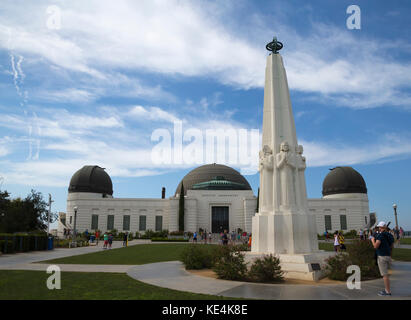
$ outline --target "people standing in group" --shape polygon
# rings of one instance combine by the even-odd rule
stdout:
[[[338,233],[337,230],[334,234],[334,250],[335,252],[339,252],[340,248],[340,246]]]
[[[376,250],[378,265],[380,273],[383,278],[384,282],[385,290],[379,292],[378,295],[381,296],[391,296],[391,292],[389,276],[388,270],[391,266],[392,248],[393,250],[394,239],[392,235],[388,231],[387,224],[383,221],[378,223],[377,227],[379,227],[380,231],[376,236],[371,239],[372,244]]]
[[[364,240],[364,234],[362,228],[361,230],[360,228],[359,233],[360,240]]]
[[[108,237],[108,246],[110,250],[112,247],[113,237],[114,236],[110,233]]]
[[[103,236],[104,243],[103,245],[103,249],[107,249],[108,245],[108,241],[109,237],[106,231]]]

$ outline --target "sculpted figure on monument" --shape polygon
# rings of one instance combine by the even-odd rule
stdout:
[[[307,197],[306,192],[305,176],[304,172],[306,168],[306,158],[302,155],[303,153],[303,146],[299,144],[296,148],[296,166],[298,195],[297,196],[298,205],[302,207],[305,203]]]
[[[296,163],[295,154],[292,152],[290,152],[289,146],[287,141],[286,141],[282,143],[281,142],[280,151],[276,156],[276,165],[279,170],[280,183],[281,189],[281,205],[288,207],[292,205],[296,204],[296,195],[295,180],[295,176],[294,172],[296,168]]]
[[[273,180],[273,163],[274,157],[271,149],[268,145],[264,145],[263,149],[259,152],[259,168],[261,179],[260,184],[261,182],[260,190],[263,190],[263,192],[260,196],[261,200],[260,207],[260,212],[267,212],[272,211],[272,202]]]

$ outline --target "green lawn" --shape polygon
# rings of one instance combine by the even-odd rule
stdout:
[[[133,299],[166,300],[183,300],[224,299],[223,297],[191,293],[172,290],[149,285],[133,279],[125,274],[109,273],[97,273],[61,272],[61,290],[49,290],[46,285],[47,278],[51,275],[45,272],[39,271],[8,271],[2,270],[0,273],[0,300],[27,300],[31,299],[38,300],[62,300],[66,299],[73,300],[96,300],[94,299],[111,300],[115,299],[122,300]]]
[[[411,245],[411,238],[402,238],[400,241],[401,244],[410,245]]]
[[[411,261],[411,249],[395,248],[394,247],[393,252],[392,258],[393,260],[402,261]],[[333,243],[319,243],[319,249],[322,250],[329,251],[333,251],[334,249]],[[346,244],[347,248],[350,244]]]
[[[100,251],[93,253],[69,257],[43,261],[40,263],[67,264],[109,264],[136,265],[167,261],[173,261],[180,260],[181,251],[189,244],[142,244],[123,248]]]

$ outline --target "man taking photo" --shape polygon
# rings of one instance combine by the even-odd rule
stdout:
[[[382,221],[378,223],[377,227],[379,227],[380,232],[371,238],[371,242],[376,250],[378,266],[380,271],[380,273],[384,280],[385,290],[379,292],[378,295],[381,296],[391,296],[390,284],[388,270],[390,266],[391,262],[392,251],[394,240],[393,236],[387,231],[387,227],[386,222]]]

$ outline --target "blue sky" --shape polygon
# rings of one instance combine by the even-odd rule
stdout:
[[[397,202],[400,225],[411,231],[410,161],[411,155],[411,43],[409,34],[411,7],[408,1],[207,1],[2,1],[0,8],[0,172],[2,187],[16,196],[24,196],[33,188],[55,199],[53,210],[65,211],[68,184],[72,174],[84,165],[101,165],[112,177],[116,197],[160,197],[163,185],[167,188],[167,196],[172,196],[181,178],[199,164],[153,163],[151,155],[157,142],[151,140],[156,128],[173,132],[173,121],[181,121],[183,133],[193,128],[201,132],[210,129],[261,131],[266,44],[275,34],[285,45],[281,52],[287,72],[298,137],[307,158],[306,180],[309,197],[321,197],[322,182],[329,169],[339,165],[350,165],[362,174],[367,184],[371,210],[381,219],[394,222],[392,204]],[[256,153],[247,164],[224,162],[243,172],[256,193],[259,182]],[[361,30],[350,30],[346,28],[347,6],[357,4],[361,10]]]

